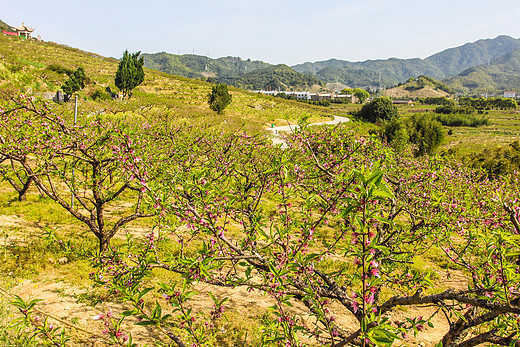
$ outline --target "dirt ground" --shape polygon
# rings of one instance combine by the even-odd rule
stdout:
[[[93,290],[91,286],[80,287],[73,284],[64,279],[58,279],[50,272],[31,280],[21,279],[9,290],[10,294],[17,295],[26,300],[37,298],[43,300],[37,305],[38,309],[51,316],[75,325],[91,333],[76,330],[70,327],[66,327],[68,332],[78,341],[78,346],[105,346],[107,342],[102,321],[93,318],[100,314],[106,314],[109,310],[116,315],[131,307],[115,302],[99,304],[94,307],[81,298]],[[257,291],[249,292],[244,286],[232,289],[219,287],[206,284],[198,284],[195,289],[199,293],[192,299],[193,310],[207,312],[211,309],[212,301],[206,293],[210,292],[217,296],[230,298],[226,305],[228,312],[233,312],[237,316],[251,317],[251,313],[267,312],[269,306],[274,304],[269,297]],[[449,326],[445,316],[440,312],[434,315],[437,307],[410,307],[387,314],[391,321],[397,320],[402,321],[406,317],[413,317],[422,316],[426,318],[433,315],[432,322],[436,329],[427,328],[416,337],[410,336],[406,340],[395,342],[395,346],[434,346],[448,330]],[[142,344],[152,344],[160,337],[150,328],[134,325],[138,321],[130,317],[124,321],[124,333],[130,332],[137,343]],[[355,331],[360,327],[354,317],[343,307],[337,303],[330,306],[332,312],[336,317],[339,325],[348,331]],[[10,216],[0,215],[0,226],[22,227],[26,233],[41,233],[41,229],[33,223],[28,222],[21,216]],[[467,289],[467,278],[460,273],[451,270],[448,278],[447,273],[439,273],[439,283],[442,287],[458,289]],[[311,324],[312,320],[304,306],[296,301],[292,310],[302,321]],[[8,243],[23,242],[23,235],[11,232],[5,241]],[[144,231],[134,227],[130,233],[137,235],[143,235]],[[59,326],[66,326],[61,322],[54,322]],[[61,261],[56,259],[48,261]],[[314,341],[304,341],[310,343]]]

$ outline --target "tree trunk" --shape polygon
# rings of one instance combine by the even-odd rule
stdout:
[[[107,234],[106,236],[104,233],[100,235],[102,236],[98,236],[99,242],[99,254],[100,256],[108,250],[110,242],[110,239]]]
[[[26,181],[23,186],[19,191],[18,189],[19,196],[18,200],[21,201],[25,201],[26,199],[26,194],[30,187],[33,180],[32,176],[31,178],[30,176]]]
[[[21,191],[17,192],[19,193],[18,201],[20,201],[21,202],[26,200],[27,198],[26,196],[27,190],[23,190],[25,191]]]

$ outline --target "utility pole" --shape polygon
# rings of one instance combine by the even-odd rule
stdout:
[[[71,208],[74,208],[74,185],[75,179],[74,181],[75,172],[75,168],[73,165],[72,174],[72,181]],[[77,124],[77,112],[78,98],[78,94],[76,94],[75,97],[74,117],[74,128]]]

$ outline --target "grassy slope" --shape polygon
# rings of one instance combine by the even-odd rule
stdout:
[[[311,115],[311,121],[328,120],[331,114],[330,109],[249,93],[239,89],[230,88],[233,99],[231,105],[227,108],[225,117],[217,117],[209,109],[206,100],[212,86],[210,83],[171,75],[153,70],[146,70],[145,82],[136,89],[135,97],[129,102],[93,102],[88,98],[95,89],[104,89],[108,86],[117,91],[112,81],[119,61],[73,48],[49,42],[38,42],[34,40],[24,40],[0,35],[0,89],[14,89],[38,95],[48,92],[56,92],[67,78],[66,74],[59,74],[46,68],[52,64],[58,64],[69,69],[75,69],[80,66],[84,67],[90,82],[84,90],[80,92],[83,107],[90,109],[124,109],[130,112],[142,111],[143,105],[147,106],[147,112],[153,112],[181,119],[199,119],[207,125],[208,121],[214,124],[225,123],[227,128],[231,122],[237,128],[247,128],[258,129],[265,123],[285,123],[284,118],[294,122],[304,115]]]

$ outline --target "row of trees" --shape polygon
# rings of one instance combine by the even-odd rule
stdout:
[[[123,94],[123,99],[127,97],[131,98],[134,89],[144,81],[144,61],[139,52],[130,54],[127,50],[125,50],[118,66],[114,81],[116,86]],[[66,97],[67,102],[73,94],[83,89],[85,86],[87,79],[85,71],[83,67],[79,67],[74,71],[61,67],[55,64],[49,68],[59,73],[66,73],[69,77],[61,87]]]
[[[519,178],[516,174],[495,181],[445,158],[425,157],[412,158],[396,154],[376,138],[362,138],[343,127],[305,127],[285,137],[287,149],[274,146],[269,139],[253,134],[204,131],[147,118],[147,123],[120,121],[102,117],[78,127],[71,126],[71,119],[25,97],[2,103],[0,155],[25,172],[43,192],[85,224],[100,241],[95,281],[117,298],[132,306],[124,316],[132,316],[178,346],[201,346],[215,335],[227,297],[213,297],[214,307],[207,313],[189,310],[194,284],[202,282],[221,287],[244,287],[264,293],[272,305],[272,316],[265,320],[259,337],[263,346],[303,346],[303,338],[337,347],[346,345],[385,346],[432,325],[434,316],[443,314],[450,326],[439,346],[474,346],[486,342],[504,346],[519,345],[520,273],[518,257],[520,227]],[[125,222],[155,215],[163,233],[171,236],[158,240],[152,232],[140,245],[111,251],[109,241]],[[439,288],[436,284],[437,272],[455,268],[468,276],[467,288]],[[434,315],[405,313],[406,319],[389,319],[389,314],[400,307],[427,306],[436,308]],[[148,280],[156,267],[182,276],[182,281],[154,284]],[[123,339],[118,319],[109,330],[118,346],[130,346],[132,339]],[[134,203],[132,208],[111,216],[107,206],[123,199]],[[436,261],[440,258],[445,265],[433,264],[433,271],[416,265],[418,261]],[[81,207],[70,206],[65,197],[72,193]],[[164,304],[150,297],[153,291],[165,297]],[[296,302],[309,318],[304,320],[294,306]],[[344,325],[347,317],[357,324]]]
[[[116,86],[123,94],[123,99],[132,97],[134,89],[144,81],[144,62],[143,57],[140,57],[140,52],[130,54],[126,49],[117,69],[114,81]],[[211,109],[221,115],[224,110],[231,102],[231,96],[228,91],[227,85],[223,84],[218,84],[212,87],[212,91],[208,97],[208,103]],[[62,90],[66,95],[66,100],[69,100],[72,95],[84,88],[87,79],[85,71],[81,66],[76,71],[72,72],[67,70],[69,77],[62,86]],[[104,95],[102,91],[96,91],[92,97],[103,99]],[[108,87],[106,92],[112,94]],[[111,97],[108,93],[106,98]],[[55,66],[54,70],[59,70]]]
[[[389,99],[382,97],[365,104],[355,115],[365,121],[380,125],[380,130],[374,132],[384,141],[388,142],[396,151],[401,153],[409,144],[413,144],[413,151],[416,156],[430,155],[434,153],[444,139],[444,130],[440,122],[431,115],[425,114],[420,114],[414,115],[406,120],[402,120],[399,115],[397,108]]]
[[[466,106],[470,106],[476,109],[481,110],[498,109],[505,110],[516,109],[518,106],[516,100],[509,98],[483,98],[485,97],[476,98],[462,97],[458,99],[459,105]]]
[[[354,95],[357,98],[359,103],[364,103],[370,96],[369,92],[360,88],[356,88],[352,89],[350,88],[346,88],[341,91],[342,94],[350,95]]]

